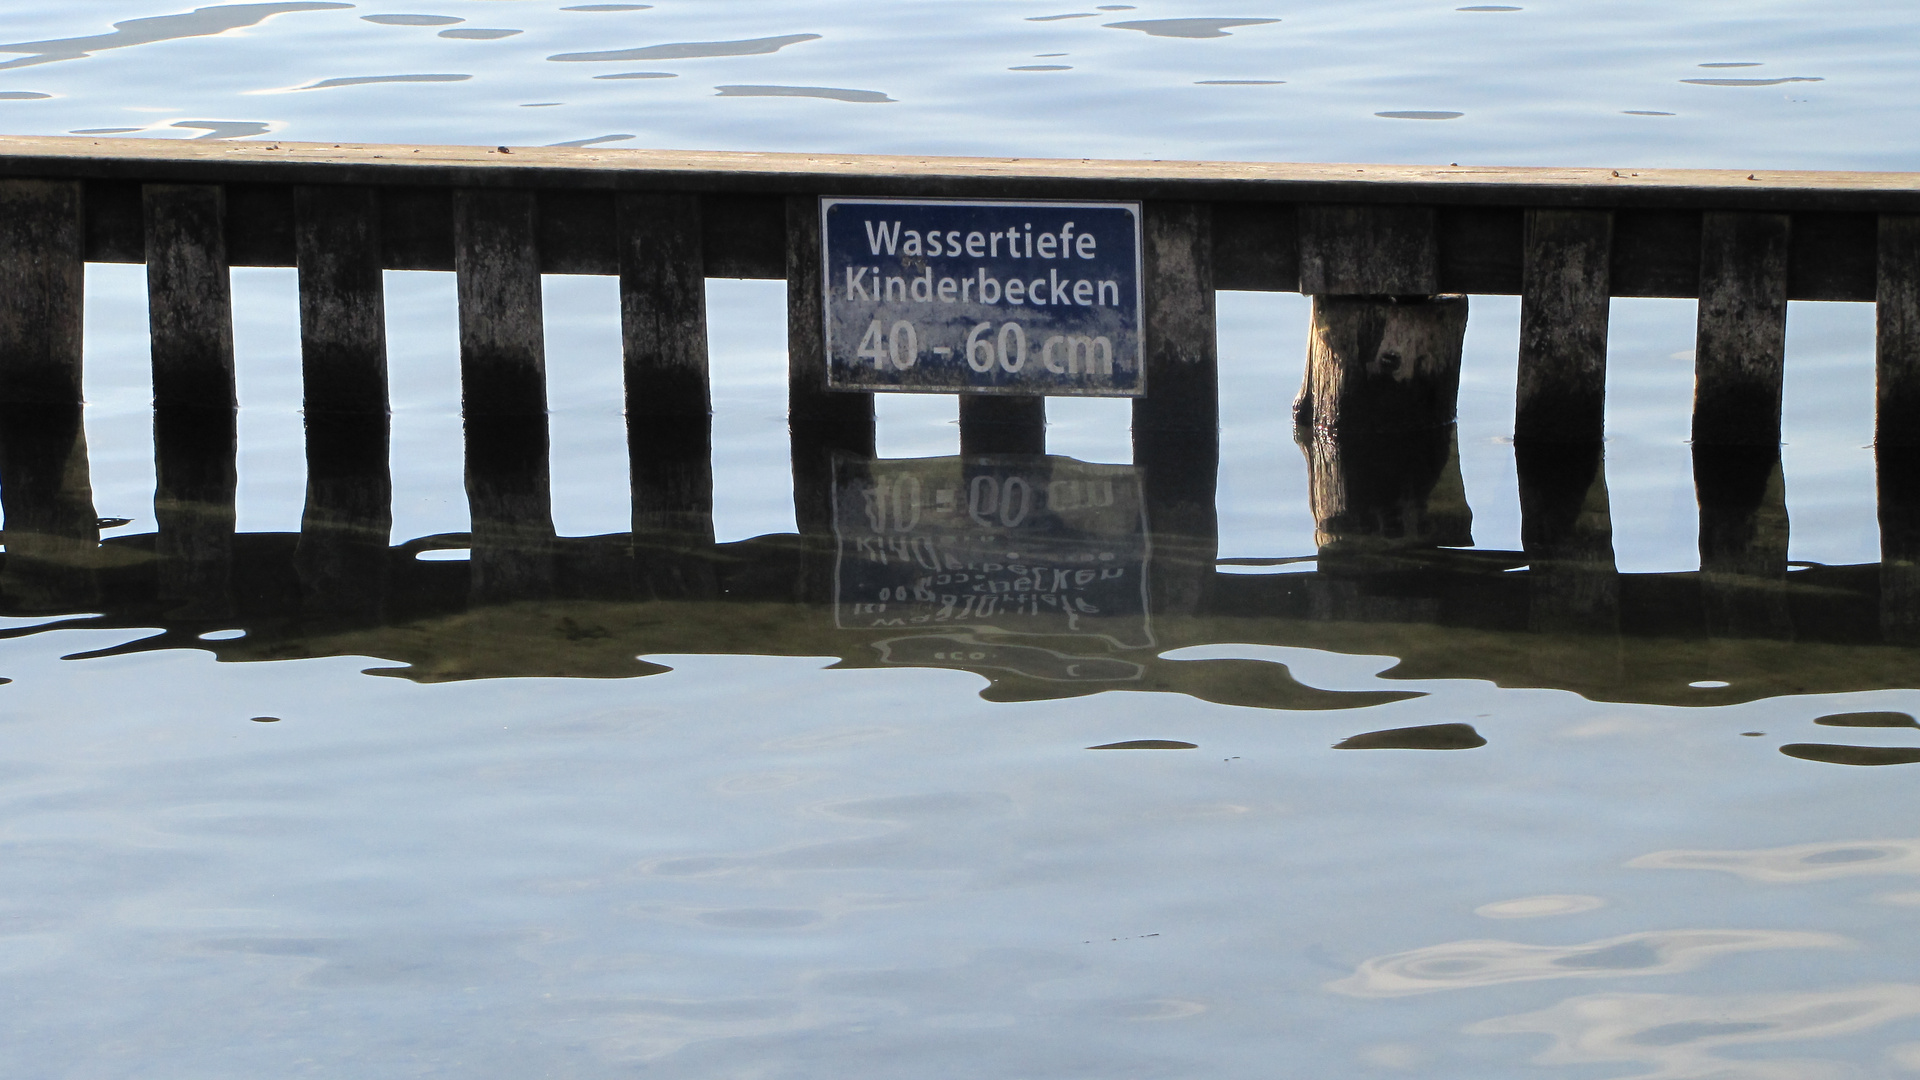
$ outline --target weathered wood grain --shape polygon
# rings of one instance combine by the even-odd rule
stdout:
[[[1329,205],[1309,204],[1299,207],[1299,291],[1311,295],[1424,295],[1439,293],[1439,260],[1435,210],[1428,206]]]
[[[337,413],[386,416],[389,406],[384,297],[377,189],[303,186],[295,192],[296,248],[299,287],[304,407],[306,414]]]
[[[1876,373],[1876,444],[1883,446],[1920,446],[1920,215],[1886,215],[1879,218],[1877,236]]]
[[[143,190],[154,402],[159,407],[230,409],[236,407],[229,269],[225,246],[224,191],[213,185],[148,184]]]
[[[74,181],[0,180],[0,404],[30,403],[76,405],[81,401],[83,281],[82,186]]]
[[[619,264],[625,395],[631,476],[633,531],[640,535],[666,533],[711,539],[713,495],[710,444],[710,399],[701,199],[685,194],[621,193],[614,198]]]
[[[1294,407],[1296,425],[1309,426],[1334,436],[1433,431],[1450,425],[1455,417],[1461,358],[1468,313],[1467,296],[1427,297],[1314,296],[1305,379]]]
[[[1791,222],[1787,215],[1716,212],[1703,215],[1700,293],[1695,357],[1696,383],[1692,427],[1693,445],[1777,446],[1780,440],[1781,391],[1784,372],[1787,271]]]
[[[1522,307],[1514,439],[1560,442],[1598,442],[1603,434],[1613,215],[1603,210],[1535,210],[1527,212],[1522,281]]]

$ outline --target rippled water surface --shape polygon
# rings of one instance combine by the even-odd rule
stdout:
[[[234,271],[241,414],[235,608],[186,616],[139,590],[156,526],[144,279],[140,267],[89,267],[86,442],[108,586],[91,609],[36,607],[13,582],[0,633],[0,1072],[17,1077],[493,1076],[848,1077],[1880,1077],[1920,1071],[1920,803],[1912,787],[1920,681],[1912,649],[1878,637],[1870,305],[1791,305],[1782,468],[1797,638],[1710,638],[1696,627],[1699,510],[1687,437],[1694,303],[1614,301],[1605,479],[1626,611],[1620,635],[1528,633],[1512,415],[1518,301],[1472,298],[1457,452],[1475,543],[1420,577],[1341,578],[1317,569],[1306,465],[1285,417],[1302,371],[1308,305],[1297,295],[1221,294],[1222,438],[1212,612],[1146,611],[1064,634],[982,627],[912,640],[852,628],[845,609],[795,592],[812,565],[796,530],[785,411],[784,296],[779,282],[711,281],[716,539],[690,566],[725,583],[722,599],[646,598],[586,575],[561,599],[469,606],[453,275],[389,272],[394,506],[388,616],[328,623],[302,610],[292,548],[306,493],[294,271]],[[1915,23],[1897,4],[1740,3],[903,4],[440,1],[383,5],[311,2],[185,6],[0,4],[0,132],[27,134],[1218,159],[1917,169]],[[631,528],[614,281],[546,279],[555,528],[569,539]],[[1046,475],[1129,484],[1124,403],[1050,401]],[[874,470],[960,475],[958,439],[952,398],[883,398]],[[1180,572],[1179,543],[1109,514],[1108,534],[1070,543]],[[597,540],[565,539],[566,566],[603,566]]]

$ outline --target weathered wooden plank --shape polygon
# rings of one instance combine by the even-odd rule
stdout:
[[[1798,300],[1873,301],[1876,283],[1877,215],[1806,212],[1792,215],[1788,277],[1788,298]]]
[[[1256,291],[1300,291],[1298,211],[1291,203],[1223,202],[1213,204],[1214,276],[1216,289]]]
[[[1522,543],[1530,563],[1529,629],[1536,632],[1602,634],[1618,633],[1620,625],[1619,580],[1611,540],[1610,504],[1605,476],[1603,443],[1516,442],[1515,451],[1520,496]]]
[[[553,274],[607,275],[621,273],[621,252],[616,223],[615,194],[606,191],[549,189],[537,192],[538,204],[536,218],[542,272]]]
[[[1046,398],[1038,396],[960,394],[959,402],[960,452],[965,455],[1045,455]]]
[[[1697,297],[1700,280],[1701,216],[1697,210],[1646,209],[1616,209],[1613,214],[1613,240],[1609,274],[1611,294],[1624,297]]]
[[[237,183],[225,186],[225,231],[229,265],[283,267],[297,265],[295,229],[296,213],[293,186],[280,184]]]
[[[815,197],[795,196],[787,199],[785,219],[789,388],[788,405],[797,526],[803,535],[829,535],[833,522],[832,458],[837,452],[869,457],[874,453],[874,406],[871,392],[828,391],[819,205]],[[824,597],[827,581],[812,573],[800,588],[808,598]]]
[[[710,444],[710,400],[701,207],[699,196],[680,194],[622,193],[616,199],[626,410],[629,433],[633,527],[635,534],[674,534],[711,540],[713,495]]]
[[[747,153],[576,147],[471,147],[11,136],[0,138],[0,175],[152,181],[307,184],[362,183],[442,187],[531,186],[781,195],[796,194],[1096,198],[1552,207],[1710,209],[1786,212],[1920,212],[1920,173],[1533,168],[1297,163],[1073,160]]]
[[[783,197],[760,195],[726,195],[709,193],[701,195],[704,260],[708,277],[779,280],[786,276],[786,202]]]
[[[225,247],[224,192],[217,186],[148,184],[144,190],[147,271],[154,398],[156,406],[229,410],[236,407],[229,270]]]
[[[471,594],[477,604],[544,597],[552,588],[552,526],[541,295],[534,197],[530,191],[463,190],[455,193],[455,261],[459,307],[467,488],[472,525]]]
[[[1691,449],[1699,513],[1698,543],[1703,605],[1707,634],[1717,637],[1758,637],[1784,640],[1793,637],[1793,626],[1787,603],[1786,582],[1789,527],[1779,446],[1695,446]]]
[[[1876,444],[1882,446],[1920,446],[1920,215],[1885,215],[1878,220],[1877,241],[1876,370]]]
[[[1693,445],[1777,446],[1780,440],[1781,391],[1784,369],[1787,269],[1791,221],[1786,215],[1715,212],[1703,215],[1700,297],[1695,356],[1696,384],[1692,427]]]
[[[299,281],[304,409],[309,417],[323,412],[386,416],[389,402],[378,190],[373,188],[303,187],[295,190],[296,254]]]
[[[0,180],[0,404],[32,403],[78,405],[82,399],[82,320],[84,281],[81,185],[72,181]]]
[[[89,262],[122,263],[141,263],[145,262],[142,185],[136,181],[116,180],[97,180],[84,183],[85,259]]]
[[[1299,291],[1311,295],[1430,295],[1438,293],[1438,244],[1434,208],[1423,206],[1328,205],[1310,204],[1299,207]]]
[[[1598,442],[1603,436],[1610,255],[1613,246],[1612,215],[1606,211],[1568,210],[1534,210],[1527,213],[1514,439],[1518,441]]]
[[[1522,290],[1525,213],[1521,208],[1443,207],[1435,209],[1439,265],[1437,273],[1440,293],[1519,294]]]
[[[386,269],[403,270],[451,271],[455,269],[454,244],[454,194],[451,188],[427,188],[394,185],[381,187],[380,204],[382,214],[380,230],[383,250],[383,265]]]
[[[1143,495],[1156,544],[1149,574],[1153,612],[1193,614],[1203,605],[1218,549],[1216,493],[1219,450],[1219,401],[1212,217],[1206,204],[1149,202],[1143,206],[1143,350],[1147,395],[1133,399],[1134,464],[1144,469]]]

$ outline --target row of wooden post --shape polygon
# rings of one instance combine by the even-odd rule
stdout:
[[[1466,300],[1435,296],[1432,211],[1405,207],[1303,207],[1301,289],[1316,296],[1308,378],[1295,416],[1311,465],[1323,546],[1334,557],[1356,548],[1470,543],[1451,437]],[[1530,210],[1527,214],[1515,441],[1523,479],[1524,541],[1542,587],[1541,627],[1605,626],[1612,564],[1602,453],[1611,214],[1605,210]],[[458,190],[453,224],[476,600],[538,595],[553,570],[536,196],[523,189]],[[387,382],[377,196],[373,188],[307,187],[294,191],[309,472],[301,557],[319,598],[353,606],[352,578],[376,564],[391,527]],[[143,192],[154,380],[159,554],[181,603],[218,609],[233,523],[236,396],[222,187],[149,183]],[[1707,213],[1703,220],[1694,440],[1702,487],[1701,565],[1741,596],[1747,582],[1784,577],[1785,551],[1778,454],[1789,218],[1781,214]],[[0,469],[11,553],[97,541],[79,419],[83,201],[77,181],[0,180],[0,404]],[[712,539],[709,391],[700,198],[684,193],[623,193],[615,204],[635,542],[654,535]],[[1212,576],[1219,439],[1211,210],[1206,203],[1147,203],[1143,223],[1147,397],[1134,401],[1133,440],[1162,554],[1154,576],[1156,610],[1195,611]],[[826,390],[817,201],[796,194],[787,203],[789,403],[797,521],[804,535],[830,531],[832,454],[873,452],[872,395]],[[1884,462],[1920,438],[1920,218],[1882,219],[1878,406],[1883,488],[1915,482]],[[963,453],[1044,453],[1044,400],[960,396]],[[1883,497],[1887,591],[1920,594],[1920,538]],[[14,444],[29,431],[69,447],[57,461]],[[1727,502],[1705,499],[1707,490],[1754,492]]]

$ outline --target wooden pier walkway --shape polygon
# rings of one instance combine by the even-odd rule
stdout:
[[[1146,396],[1133,403],[1134,452],[1158,546],[1153,601],[1157,612],[1199,612],[1211,591],[1219,393],[1213,318],[1216,289],[1298,291],[1315,297],[1314,343],[1296,419],[1312,468],[1323,565],[1460,540],[1461,522],[1444,503],[1466,294],[1519,294],[1522,312],[1515,434],[1534,627],[1606,632],[1621,625],[1603,468],[1607,309],[1614,295],[1699,298],[1693,426],[1703,575],[1713,624],[1733,633],[1780,634],[1786,542],[1778,452],[1786,301],[1801,298],[1878,304],[1876,423],[1883,553],[1877,589],[1886,639],[1920,640],[1920,174],[1014,160],[648,151],[0,137],[0,479],[10,579],[33,572],[54,608],[99,546],[80,419],[83,267],[87,261],[147,264],[154,371],[159,587],[179,611],[217,613],[232,603],[235,395],[228,271],[233,265],[298,267],[310,485],[297,558],[316,600],[350,609],[388,547],[390,489],[382,269],[457,273],[474,601],[521,599],[555,589],[539,277],[543,273],[618,275],[636,547],[659,535],[712,537],[705,277],[786,280],[796,511],[803,538],[831,533],[833,454],[872,455],[872,395],[826,389],[818,201],[822,196],[1130,200],[1143,204]],[[960,404],[964,453],[1043,453],[1044,400],[964,395]]]

